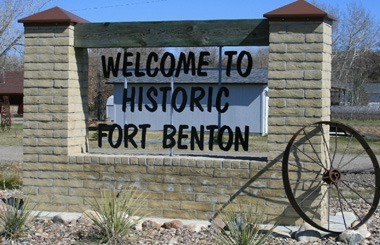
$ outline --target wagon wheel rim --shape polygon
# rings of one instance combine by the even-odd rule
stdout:
[[[356,229],[368,221],[376,210],[380,197],[380,172],[377,158],[363,137],[354,129],[346,125],[336,122],[322,121],[305,126],[295,133],[289,142],[284,153],[282,167],[283,181],[286,194],[292,206],[298,215],[306,222],[318,229],[326,232],[339,233],[348,229]],[[365,172],[369,174],[365,183],[355,180],[355,174],[361,167],[366,167]],[[350,199],[358,200],[360,207],[360,212],[356,211]],[[323,218],[320,207],[327,204],[327,213]],[[337,216],[342,216],[340,228],[335,225]],[[351,227],[351,222],[349,218],[353,215],[358,222]],[[332,206],[333,202],[338,205]],[[326,221],[322,224],[320,220]]]

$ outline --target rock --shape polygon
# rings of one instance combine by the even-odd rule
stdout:
[[[163,228],[168,229],[178,229],[183,227],[183,223],[179,220],[172,220],[174,221],[166,222],[163,224]]]
[[[99,218],[98,215],[98,213],[92,210],[86,210],[77,220],[78,223],[82,224],[86,224],[88,225],[93,223],[92,218]]]
[[[160,227],[164,224],[160,223],[150,220],[146,220],[142,222],[142,230],[153,229],[157,229],[162,228]]]
[[[56,224],[64,224],[66,223],[64,219],[63,219],[61,215],[55,215],[52,219],[53,223]]]
[[[364,238],[368,238],[372,236],[371,232],[369,232],[367,224],[365,224],[361,225],[359,228],[358,227],[356,231],[361,234]],[[351,227],[357,226],[356,225],[360,222],[358,221],[354,221],[353,223],[352,221]]]
[[[297,241],[307,243],[312,242],[316,242],[320,240],[321,239],[321,235],[319,231],[315,230],[312,226],[306,223],[302,224],[297,232],[295,232],[294,237]]]
[[[359,244],[364,241],[365,238],[358,232],[354,230],[347,230],[343,232],[338,236],[337,241],[343,242],[349,245],[355,245]]]
[[[315,228],[309,224],[307,223],[303,223],[298,230],[298,232],[302,231],[311,230],[315,230]]]
[[[187,228],[190,232],[194,232],[197,233],[201,231],[206,227],[205,225],[197,224],[189,224],[188,226],[187,224]]]
[[[211,228],[215,230],[220,230],[224,229],[226,225],[223,220],[219,218],[214,218],[216,219],[212,220],[211,224]]]

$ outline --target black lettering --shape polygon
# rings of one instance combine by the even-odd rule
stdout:
[[[214,134],[215,130],[219,129],[218,128],[218,125],[209,125],[205,127],[207,128],[205,129],[209,130],[209,150],[211,151],[213,150],[214,138]]]
[[[125,52],[124,54],[123,61],[123,75],[124,77],[128,77],[133,76],[132,72],[128,72],[128,66],[132,66],[133,64],[133,63],[128,61],[128,57],[131,56],[132,58],[133,54],[134,53],[129,52]]]
[[[203,88],[201,87],[193,87],[191,88],[190,105],[190,110],[193,111],[194,111],[195,104],[197,106],[199,110],[203,112],[204,110],[202,106],[200,101],[204,98],[205,94],[205,92]],[[198,95],[195,94],[199,93],[198,94]]]
[[[178,141],[177,146],[178,144],[178,149],[188,149],[188,146],[184,144],[183,143],[182,139],[187,139],[188,137],[188,135],[183,132],[185,130],[189,128],[189,126],[187,125],[179,125],[178,136]]]
[[[149,124],[142,124],[138,126],[140,127],[138,128],[142,129],[141,147],[143,149],[145,149],[146,143],[146,136],[147,128],[149,128],[152,126]]]
[[[128,148],[128,144],[129,142],[135,147],[133,148],[137,148],[137,145],[134,139],[134,138],[138,132],[138,129],[136,125],[132,124],[127,124],[125,125],[124,126],[124,144],[125,148]],[[129,130],[132,129],[132,131],[130,134]]]
[[[218,92],[217,94],[216,101],[216,108],[218,112],[223,113],[227,111],[229,107],[229,103],[227,102],[225,103],[223,108],[221,108],[222,98],[222,93],[226,96],[224,97],[229,97],[229,92],[228,88],[224,87],[221,87]]]
[[[250,53],[246,51],[242,51],[241,53],[240,51],[237,61],[237,71],[240,76],[245,77],[249,76],[249,75],[251,72],[253,64],[252,57]],[[242,61],[245,55],[246,57],[247,55],[247,67],[245,71],[246,72],[242,72]]]
[[[206,56],[210,56],[210,52],[206,51],[201,51],[203,52],[200,52],[198,64],[197,75],[200,76],[207,76],[207,72],[202,72],[203,65],[204,66],[208,66],[209,64],[209,62],[204,60],[205,55]]]
[[[195,65],[195,56],[194,52],[189,52],[187,59],[186,61],[186,54],[182,52],[181,52],[179,56],[179,58],[177,67],[175,77],[178,77],[180,74],[182,66],[183,64],[183,70],[184,74],[188,74],[190,69],[190,65],[192,67],[191,72],[191,74],[194,76],[196,74]]]
[[[120,146],[122,142],[122,136],[123,132],[121,126],[120,126],[117,124],[113,124],[110,129],[109,132],[108,137],[108,141],[111,147],[116,148],[120,147]],[[113,134],[115,129],[119,130],[118,131],[118,136],[116,144],[113,143]]]
[[[212,111],[213,101],[212,102],[213,96],[213,88],[211,87],[209,87],[208,92],[208,98],[207,107],[207,111],[210,112]]]
[[[185,109],[187,100],[187,94],[185,89],[181,87],[176,87],[173,93],[173,97],[171,99],[171,104],[173,109],[177,112],[181,112]],[[179,96],[178,96],[181,91],[182,95],[182,100],[179,107],[177,107],[177,101]]]
[[[135,75],[136,77],[140,77],[145,76],[145,73],[141,71],[140,70],[140,52],[137,52],[136,55],[135,71]]]
[[[133,112],[134,112],[135,98],[135,88],[133,87],[129,90],[131,91],[131,95],[132,96],[128,97],[128,89],[126,88],[123,89],[123,98],[122,111],[125,112],[126,112],[127,102],[130,102],[130,111]]]
[[[218,144],[220,149],[224,151],[228,151],[231,149],[233,142],[233,132],[231,128],[225,125],[221,127],[218,132]],[[227,143],[225,147],[224,145],[224,137],[223,139],[224,133],[226,130],[228,134]]]
[[[249,139],[249,126],[245,126],[244,139],[240,127],[236,127],[235,130],[235,143],[234,150],[237,151],[239,150],[239,144],[241,144],[244,151],[248,151]]]
[[[145,107],[148,111],[153,112],[157,110],[158,106],[157,102],[153,96],[157,97],[158,93],[157,89],[154,87],[150,87],[147,91],[147,97],[149,101],[150,101],[152,105],[151,106],[146,104]]]
[[[195,145],[196,143],[198,147],[202,152],[204,149],[204,127],[205,126],[201,125],[199,135],[198,134],[197,130],[194,126],[192,127],[191,128],[191,134],[190,145],[190,149],[193,150],[195,149]]]
[[[227,61],[226,74],[228,76],[230,76],[232,67],[232,62],[233,56],[237,54],[237,51],[225,51],[225,53],[223,54],[227,55],[228,59],[227,57]]]
[[[102,138],[107,136],[107,134],[102,132],[108,129],[108,125],[106,124],[98,124],[98,147],[100,147],[101,149],[102,145]]]
[[[165,52],[162,57],[161,59],[160,66],[161,73],[166,77],[170,77],[173,76],[174,71],[175,67],[175,58],[173,54],[169,52]],[[170,66],[169,70],[167,72],[165,66],[166,63],[168,58],[170,58],[169,62]]]
[[[153,77],[157,76],[159,70],[156,66],[154,69],[152,74],[152,67],[151,69],[152,62],[152,58],[156,63],[158,60],[158,55],[156,53],[152,52],[150,53],[149,54],[147,58],[146,69],[147,74],[149,77]]]
[[[141,111],[142,111],[143,101],[143,87],[140,86],[139,88],[139,92],[138,105],[138,110]]]
[[[166,112],[166,108],[168,99],[167,100],[168,94],[168,92],[171,91],[171,87],[162,87],[161,86],[160,91],[162,91],[162,111],[165,112]]]
[[[169,148],[171,148],[175,146],[176,142],[174,138],[175,134],[176,134],[176,130],[174,126],[172,125],[164,125],[163,136],[163,142],[162,146],[164,149]],[[168,139],[170,142],[171,143],[167,143]]]
[[[110,72],[112,71],[113,76],[116,77],[118,76],[119,68],[121,53],[118,53],[116,59],[115,66],[114,63],[113,57],[109,57],[108,60],[108,67],[106,64],[106,59],[104,55],[101,57],[102,61],[103,74],[105,78],[109,78],[110,76]]]

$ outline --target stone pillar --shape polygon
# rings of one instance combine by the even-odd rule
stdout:
[[[267,162],[273,165],[273,171],[277,172],[276,176],[280,178],[282,168],[281,164],[283,153],[288,142],[296,131],[307,124],[330,119],[331,58],[332,47],[331,26],[332,19],[328,17],[326,13],[305,1],[297,1],[293,3],[265,14],[270,23],[269,68],[268,82],[269,90],[269,110],[268,143],[269,150]],[[285,209],[282,215],[288,224],[299,221],[300,217],[291,210]],[[287,202],[285,192],[282,190],[278,192],[280,201]],[[325,212],[326,206],[322,205],[321,213]],[[278,205],[274,201],[273,205]]]
[[[57,7],[39,13],[20,20],[24,24],[25,32],[24,83],[24,133],[23,146],[24,156],[23,160],[24,164],[23,180],[26,193],[37,195],[39,201],[49,199],[56,195],[67,195],[68,190],[65,184],[53,184],[53,179],[57,178],[62,182],[69,183],[68,177],[65,171],[69,155],[86,151],[86,131],[85,118],[87,114],[87,49],[74,49],[74,31],[76,23],[86,21]]]

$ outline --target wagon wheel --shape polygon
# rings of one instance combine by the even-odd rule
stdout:
[[[351,127],[335,122],[324,121],[305,126],[295,133],[289,142],[284,153],[282,168],[285,191],[290,202],[297,213],[308,223],[320,230],[328,232],[339,233],[348,229],[356,229],[366,222],[372,215],[378,206],[380,195],[380,174],[379,165],[375,155],[363,137]]]

